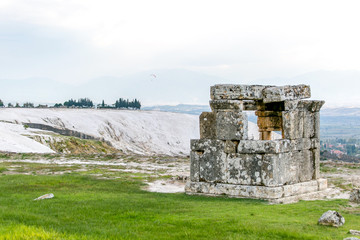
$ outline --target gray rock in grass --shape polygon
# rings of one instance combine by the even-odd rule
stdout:
[[[322,225],[326,225],[330,226],[337,227],[344,225],[345,221],[344,217],[339,213],[335,211],[329,210],[322,215],[318,221],[318,224]]]
[[[360,203],[360,189],[356,188],[357,189],[353,189],[350,194],[350,200],[351,202]]]
[[[356,230],[349,230],[349,232],[350,234],[360,236],[360,231]]]

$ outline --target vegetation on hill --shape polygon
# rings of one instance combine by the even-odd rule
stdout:
[[[342,239],[349,236],[348,229],[357,229],[360,224],[359,208],[349,206],[347,200],[317,201],[308,201],[285,205],[268,205],[265,201],[219,197],[189,196],[182,193],[178,194],[170,194],[152,193],[141,190],[144,185],[141,180],[148,179],[146,175],[138,173],[116,172],[116,178],[110,179],[96,177],[102,170],[97,168],[85,171],[76,166],[56,166],[36,164],[27,164],[29,175],[19,174],[6,174],[7,168],[11,167],[11,163],[1,163],[0,168],[2,172],[0,184],[1,191],[0,196],[1,205],[0,212],[0,239],[272,239]],[[347,221],[343,227],[336,228],[317,225],[318,218],[329,209],[340,211]],[[55,198],[41,201],[32,201],[37,197],[47,193],[53,193]],[[53,175],[40,174],[45,169]],[[22,172],[22,167],[17,169]]]
[[[82,139],[75,137],[63,136],[54,134],[53,138],[47,138],[39,136],[29,136],[39,142],[47,146],[51,149],[58,153],[67,154],[94,154],[98,153],[103,154],[109,154],[119,152],[119,150],[111,146],[108,142],[96,140]]]
[[[80,98],[78,101],[71,99],[63,103],[65,104],[62,104],[66,107],[71,107],[88,108],[92,108],[94,105],[92,101],[90,99],[86,98]]]
[[[139,100],[135,99],[134,99],[131,101],[128,99],[119,98],[114,104],[110,105],[106,104],[104,100],[103,99],[102,103],[97,106],[98,108],[117,109],[125,108],[128,109],[139,109],[141,108],[141,104]]]
[[[118,109],[140,109],[141,107],[141,102],[137,99],[136,98],[132,100],[127,99],[119,98],[114,104],[106,105],[103,99],[102,103],[97,105],[97,108]],[[77,100],[71,99],[62,103],[58,103],[54,104],[53,108],[60,108],[64,107],[69,108],[94,108],[95,106],[93,102],[93,101],[88,98],[81,98]],[[10,108],[33,108],[35,107],[34,103],[29,102],[25,102],[21,107],[19,103],[15,103],[15,107],[12,103],[8,103],[7,107]],[[48,105],[39,104],[36,108],[48,108]],[[0,107],[5,107],[5,106],[2,100],[0,98]]]
[[[34,108],[34,104],[30,102],[25,102],[22,107],[25,108]]]

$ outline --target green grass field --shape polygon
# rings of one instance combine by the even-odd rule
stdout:
[[[223,197],[216,197],[188,196],[184,194],[168,194],[152,193],[141,190],[143,183],[137,178],[133,178],[128,174],[124,173],[123,177],[113,180],[98,179],[83,174],[72,173],[61,175],[0,175],[0,239],[342,239],[349,236],[348,229],[360,229],[360,207],[349,207],[347,200],[325,201],[312,201],[286,205],[269,205],[265,202],[256,200],[234,199]],[[317,225],[317,221],[321,214],[329,209],[339,211],[346,218],[346,223],[343,227],[335,228]],[[37,197],[47,193],[54,193],[55,198],[41,201],[32,201]]]

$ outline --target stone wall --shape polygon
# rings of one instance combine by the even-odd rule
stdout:
[[[191,168],[190,181],[186,187],[186,192],[190,194],[224,194],[232,196],[269,199],[297,195],[321,190],[326,188],[326,180],[321,180],[319,173],[320,150],[319,135],[320,110],[325,101],[319,101],[301,100],[310,97],[310,87],[306,85],[288,86],[277,87],[273,86],[247,85],[216,85],[211,87],[210,95],[211,99],[210,104],[212,112],[205,112],[200,115],[200,139],[191,141]],[[248,140],[248,123],[246,111],[254,111],[258,118],[259,140]],[[283,139],[271,140],[272,131],[281,131]],[[318,186],[315,190],[312,186]],[[273,195],[274,191],[279,195]]]

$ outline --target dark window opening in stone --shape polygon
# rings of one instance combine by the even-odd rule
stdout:
[[[204,154],[204,150],[199,150],[195,151],[197,155],[203,155]]]
[[[283,102],[271,102],[269,103],[265,103],[265,111],[284,111],[285,107],[285,103]]]
[[[238,140],[232,140],[232,142],[236,147],[237,149],[238,146],[240,141]]]

